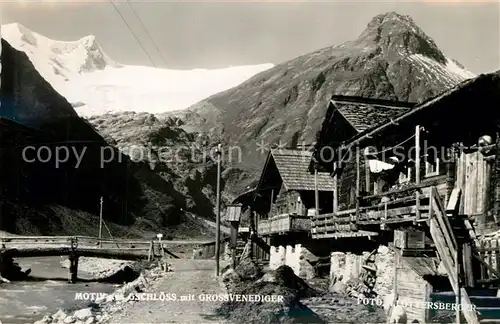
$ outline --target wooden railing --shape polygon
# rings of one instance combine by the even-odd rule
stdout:
[[[69,281],[73,282],[77,281],[78,268],[78,261],[79,257],[93,257],[126,260],[138,260],[145,259],[150,260],[158,258],[163,261],[161,266],[167,271],[166,260],[167,255],[175,258],[179,258],[165,247],[169,245],[200,245],[204,246],[204,250],[210,247],[211,241],[186,241],[132,240],[100,239],[95,237],[77,236],[9,236],[7,237],[0,237],[0,262],[6,262],[15,258],[41,257],[44,256],[67,256],[70,262],[69,271]]]
[[[111,258],[126,260],[133,260],[145,258],[150,259],[165,252],[172,257],[179,258],[169,250],[168,246],[196,245],[205,248],[215,242],[213,241],[198,241],[162,240],[161,243],[157,239],[149,240],[104,239],[100,239],[95,237],[81,236],[9,236],[7,237],[0,237],[0,253],[6,255],[13,257],[26,257],[70,255],[72,251],[79,255],[84,256]]]
[[[299,231],[309,231],[311,227],[311,217],[293,214],[281,214],[265,220],[260,220],[258,227],[258,234],[263,235],[274,233],[288,232]]]
[[[341,210],[334,213],[322,214],[312,217],[311,229],[313,236],[323,235],[324,237],[363,236],[373,236],[377,233],[372,232],[373,226],[370,231],[363,231],[364,226],[370,226],[379,224],[382,229],[391,224],[410,222],[416,223],[424,221],[429,217],[428,208],[431,190],[436,190],[440,197],[446,194],[445,183],[442,182],[442,176],[437,178],[420,185],[415,185],[411,184],[404,188],[400,188],[379,194],[359,197],[360,205],[358,209],[359,216],[356,209]],[[437,186],[429,185],[437,182]]]
[[[134,249],[139,249],[150,246],[152,240],[158,243],[158,239],[148,240],[109,239],[100,239],[96,237],[84,236],[5,236],[0,238],[0,248],[16,248],[17,246],[32,245],[43,245],[48,246],[52,245],[63,246],[70,246],[72,241],[76,242],[81,246],[85,246],[89,247],[96,246],[108,246],[123,249],[129,248]],[[202,245],[210,243],[212,241],[197,241],[175,240],[162,240],[162,245]]]
[[[479,322],[477,314],[473,308],[467,292],[464,288],[460,286],[460,276],[459,247],[452,227],[450,223],[449,216],[453,217],[457,215],[452,214],[448,215],[447,210],[455,209],[448,207],[446,210],[442,201],[435,187],[431,187],[430,194],[429,217],[429,231],[433,240],[437,251],[448,277],[453,290],[457,298],[457,303],[463,306],[462,312],[468,324],[478,324]]]

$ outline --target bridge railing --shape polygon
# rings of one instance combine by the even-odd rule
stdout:
[[[113,248],[114,245],[117,249],[124,249],[128,248],[133,249],[148,249],[151,245],[153,241],[156,246],[159,242],[157,239],[145,240],[109,239],[109,238],[104,239],[95,237],[85,236],[9,236],[7,237],[0,237],[0,247],[22,245],[58,245],[71,246],[72,242],[81,246],[91,247],[94,246],[106,246],[106,248]],[[188,244],[195,245],[204,245],[210,243],[210,241],[187,241],[161,240],[162,245],[184,245]]]

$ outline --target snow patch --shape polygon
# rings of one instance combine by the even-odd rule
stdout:
[[[425,70],[430,78],[437,78],[451,87],[461,82],[471,78],[475,77],[476,75],[469,71],[459,66],[451,59],[447,58],[447,63],[445,64],[440,63],[424,55],[420,54],[414,54],[407,57],[408,61],[409,60],[417,66],[420,66],[423,73]]]
[[[113,112],[129,111],[159,113],[184,109],[210,96],[238,85],[255,75],[274,66],[273,64],[265,64],[213,69],[176,70],[137,66],[122,65],[109,58],[104,52],[93,35],[86,36],[76,41],[56,41],[34,32],[17,23],[2,25],[2,37],[18,50],[25,52],[41,76],[72,104],[78,114],[85,117]]]
[[[463,78],[468,79],[476,77],[476,75],[475,74],[460,66],[453,60],[448,58],[446,58],[447,60],[446,67],[450,72],[463,77]]]

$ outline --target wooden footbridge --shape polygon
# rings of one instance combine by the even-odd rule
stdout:
[[[13,236],[9,237],[0,237],[0,275],[6,260],[11,260],[15,258],[41,257],[54,256],[67,256],[70,261],[69,276],[69,282],[75,282],[77,278],[79,257],[92,257],[125,260],[144,260],[163,259],[168,256],[175,258],[180,258],[169,250],[169,247],[180,246],[197,246],[201,245],[205,246],[210,245],[211,241],[194,241],[152,240],[148,241],[144,240],[136,240],[102,239],[93,237],[79,236]]]

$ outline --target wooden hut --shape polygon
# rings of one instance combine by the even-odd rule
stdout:
[[[472,304],[464,287],[486,286],[497,289],[500,282],[500,272],[487,262],[482,254],[485,250],[478,242],[478,235],[497,229],[500,209],[500,110],[496,109],[500,101],[500,73],[496,72],[465,81],[436,97],[411,107],[403,108],[399,114],[383,114],[390,119],[377,125],[358,127],[349,140],[337,140],[332,122],[324,124],[312,161],[312,166],[330,172],[334,180],[337,203],[332,213],[314,216],[311,231],[319,238],[346,236],[357,236],[364,233],[394,233],[395,229],[411,226],[417,228],[425,237],[410,237],[410,243],[423,242],[423,250],[430,246],[436,251],[459,303],[466,306]],[[463,314],[468,323],[478,323],[476,312],[464,310]],[[406,257],[425,257],[425,252],[418,256],[419,248],[405,246],[402,250],[414,254]],[[322,159],[320,153],[327,147],[334,152],[332,160]]]
[[[318,172],[312,175],[308,170],[312,152],[304,150],[278,149],[269,153],[256,190],[254,200],[254,207],[258,217],[258,235],[271,235],[291,232],[308,234],[310,229],[310,217],[317,212],[330,212],[332,208],[332,200],[333,182],[328,173]]]

